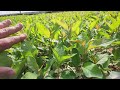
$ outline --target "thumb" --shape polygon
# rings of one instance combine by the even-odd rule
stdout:
[[[10,79],[14,77],[15,75],[15,71],[12,69],[8,67],[0,67],[0,79]]]

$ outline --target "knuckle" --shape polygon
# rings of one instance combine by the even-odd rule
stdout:
[[[1,30],[6,33],[9,31],[7,30],[9,29],[5,28]]]

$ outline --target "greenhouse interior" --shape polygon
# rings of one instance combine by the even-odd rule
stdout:
[[[0,79],[120,79],[120,11],[0,11]]]

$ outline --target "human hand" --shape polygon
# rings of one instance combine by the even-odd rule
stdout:
[[[0,52],[4,51],[4,50],[8,49],[13,46],[13,45],[25,40],[27,36],[26,34],[22,34],[18,36],[7,37],[10,35],[15,33],[19,31],[23,28],[23,25],[21,24],[17,24],[17,25],[13,27],[9,27],[11,24],[11,20],[6,20],[0,23]],[[13,76],[14,74],[15,76],[15,71],[8,67],[0,67],[0,78],[9,78]]]

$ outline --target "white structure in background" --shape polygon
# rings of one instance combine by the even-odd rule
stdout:
[[[13,14],[20,13],[20,11],[0,11],[0,15],[2,15]]]
[[[29,13],[27,14],[32,13],[44,13],[49,11],[0,11],[0,15],[6,15],[15,14],[19,14],[24,13],[22,14],[27,13]]]

